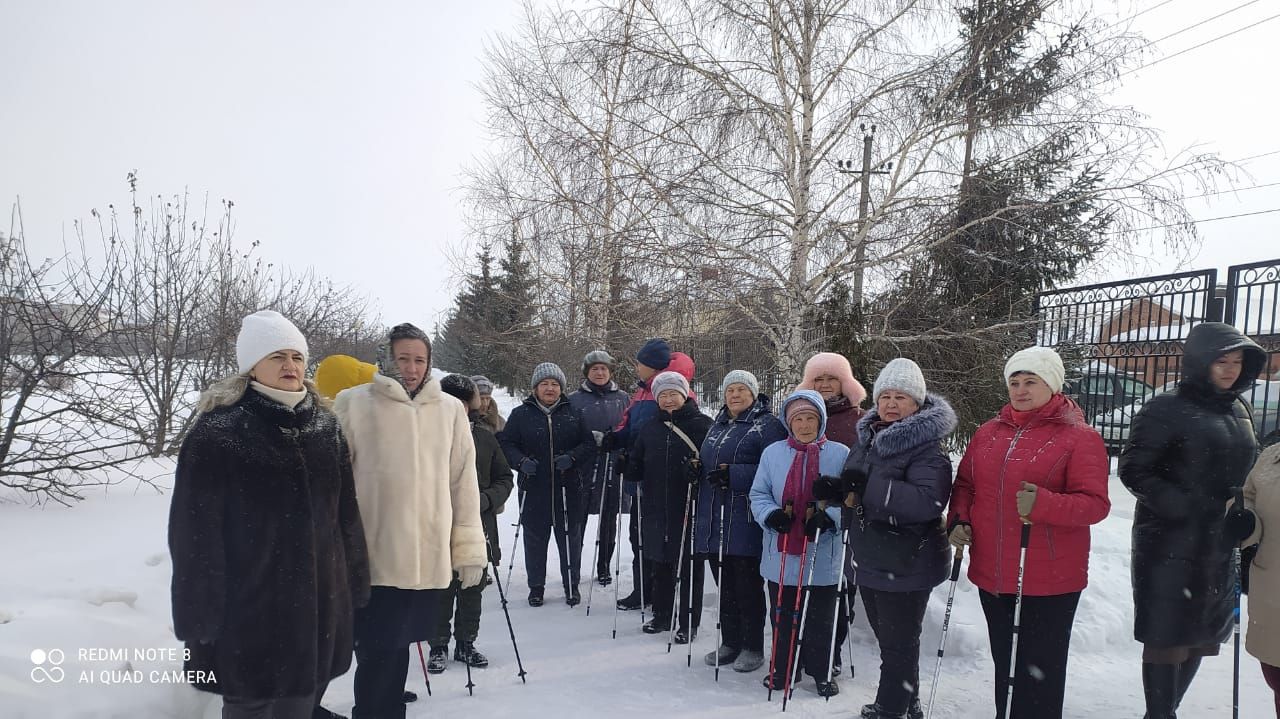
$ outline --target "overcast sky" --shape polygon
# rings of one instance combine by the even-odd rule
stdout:
[[[26,234],[34,253],[54,254],[74,218],[88,219],[90,208],[128,204],[126,173],[136,168],[148,194],[190,191],[194,199],[234,199],[238,243],[261,242],[260,255],[292,267],[307,267],[356,286],[378,299],[386,322],[412,321],[429,329],[448,307],[456,286],[449,257],[465,240],[460,171],[486,144],[479,93],[480,56],[485,40],[516,27],[520,11],[519,0],[314,3],[0,0],[0,200],[21,198]],[[1271,21],[1129,75],[1116,98],[1148,114],[1152,125],[1164,130],[1169,153],[1192,148],[1232,160],[1280,150],[1274,72],[1280,65],[1280,19]],[[1228,265],[1280,256],[1280,213],[1202,224],[1204,246],[1195,258],[1151,257],[1147,267],[1160,271]],[[1247,1],[1140,0],[1118,5],[1118,18],[1151,8],[1134,23],[1152,41]],[[1277,0],[1262,0],[1155,45],[1150,62],[1277,14]],[[1208,218],[1280,208],[1280,185],[1190,201],[1195,217]],[[1245,164],[1253,176],[1239,178],[1243,186],[1280,183],[1280,152]]]

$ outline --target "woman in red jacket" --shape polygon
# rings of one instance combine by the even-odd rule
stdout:
[[[951,544],[970,547],[969,578],[980,590],[995,666],[996,717],[1004,719],[1015,599],[1018,578],[1021,528],[1025,522],[1032,526],[1024,573],[1021,620],[1011,719],[1052,719],[1062,716],[1070,633],[1081,592],[1087,584],[1090,526],[1106,517],[1111,506],[1107,495],[1109,464],[1101,436],[1085,422],[1081,409],[1061,392],[1064,370],[1061,358],[1051,348],[1033,347],[1013,354],[1004,369],[1010,401],[997,416],[979,428],[961,461],[951,498],[949,518]]]

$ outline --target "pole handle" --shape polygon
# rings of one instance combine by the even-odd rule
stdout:
[[[1024,521],[1021,529],[1020,546],[1022,549],[1026,549],[1029,544],[1031,533],[1032,523]]]
[[[961,571],[964,553],[964,546],[958,547],[953,560],[950,578],[950,582],[957,582]]]

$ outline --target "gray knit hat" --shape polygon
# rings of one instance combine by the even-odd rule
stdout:
[[[565,374],[559,366],[550,362],[545,362],[536,366],[533,372],[531,380],[531,388],[536,388],[539,383],[547,379],[553,379],[559,384],[563,393],[567,384],[567,380]]]
[[[493,382],[483,375],[475,375],[470,377],[471,381],[475,384],[477,392],[481,395],[492,395],[494,391],[494,386]]]
[[[741,384],[747,387],[754,398],[759,395],[759,384],[757,379],[751,372],[744,370],[732,370],[725,375],[720,385],[720,392],[722,399],[728,387],[733,384]]]
[[[603,350],[593,350],[585,355],[582,362],[582,373],[585,378],[590,367],[596,364],[603,364],[607,365],[612,373],[615,366],[615,361],[607,351]]]
[[[655,376],[650,383],[650,387],[655,399],[664,391],[669,390],[678,390],[687,399],[690,393],[690,387],[688,382],[683,375],[676,372],[666,371]]]
[[[926,383],[920,368],[914,361],[904,358],[896,358],[887,363],[877,377],[873,389],[873,399],[878,399],[883,392],[891,390],[900,391],[910,396],[921,406],[925,403],[927,396]]]

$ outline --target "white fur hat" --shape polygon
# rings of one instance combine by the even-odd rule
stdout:
[[[239,374],[248,374],[259,361],[280,350],[294,350],[303,354],[305,363],[308,352],[308,346],[305,338],[295,325],[279,313],[271,310],[262,310],[245,317],[242,321],[242,326],[236,342],[236,356]]]
[[[1050,348],[1037,346],[1024,349],[1017,352],[1008,359],[1004,369],[1004,376],[1006,383],[1013,374],[1021,372],[1031,373],[1040,377],[1056,394],[1062,390],[1065,374],[1065,369],[1061,358],[1057,352]]]

